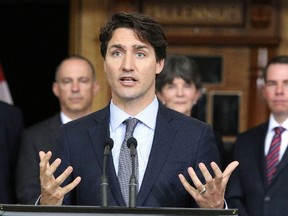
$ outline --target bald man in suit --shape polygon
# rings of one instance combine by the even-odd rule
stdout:
[[[1,172],[0,179],[0,203],[12,204],[16,203],[14,187],[15,189],[14,181],[15,183],[15,167],[17,159],[18,154],[19,144],[21,133],[23,126],[23,122],[22,113],[20,109],[12,105],[0,101],[0,168]]]
[[[70,56],[62,60],[56,70],[55,79],[52,88],[54,94],[59,100],[61,111],[53,116],[25,130],[22,137],[19,161],[17,169],[17,194],[18,202],[22,204],[34,204],[36,201],[40,193],[39,170],[39,151],[54,151],[55,147],[55,142],[59,132],[60,127],[64,124],[70,121],[84,116],[92,112],[93,99],[97,92],[99,87],[99,85],[96,79],[94,68],[91,62],[87,59],[81,56]]]

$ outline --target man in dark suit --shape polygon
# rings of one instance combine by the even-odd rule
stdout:
[[[270,60],[264,70],[263,76],[264,82],[263,90],[264,96],[271,113],[269,121],[243,133],[238,136],[235,145],[235,154],[234,159],[239,161],[240,165],[231,178],[228,189],[227,198],[229,207],[238,208],[240,216],[282,216],[287,215],[288,209],[287,201],[288,193],[288,189],[287,185],[288,179],[288,151],[287,153],[288,136],[288,56],[277,56]],[[275,139],[273,137],[275,133],[274,129],[280,127],[285,128],[284,132]],[[274,149],[272,155],[269,151],[271,142]],[[269,158],[275,158],[270,161]]]
[[[106,139],[110,137],[115,141],[108,163],[109,195],[109,206],[128,206],[125,191],[128,181],[122,182],[120,175],[124,166],[128,166],[129,162],[122,167],[121,162],[122,157],[123,139],[129,129],[125,132],[127,118],[135,118],[139,121],[135,128],[133,135],[138,141],[137,149],[138,167],[135,173],[138,178],[138,193],[136,206],[163,207],[191,207],[224,208],[224,193],[227,182],[232,172],[237,167],[237,162],[233,163],[222,173],[216,163],[220,161],[211,126],[167,108],[158,103],[155,93],[155,77],[162,71],[166,54],[167,42],[161,26],[154,20],[149,17],[136,13],[116,13],[100,32],[101,52],[104,59],[104,67],[107,79],[111,87],[112,98],[109,105],[105,108],[73,122],[66,124],[61,130],[57,144],[56,159],[49,163],[52,153],[40,152],[40,176],[42,189],[39,204],[59,205],[63,204],[90,205],[101,205],[101,192],[100,179],[102,171],[104,144]],[[212,173],[204,166],[212,164]],[[191,186],[193,180],[194,186]]]
[[[23,126],[23,122],[22,113],[20,109],[12,105],[0,101],[0,168],[1,172],[0,181],[0,203],[14,204],[16,203],[15,190],[15,171],[17,158],[19,150],[20,139],[21,133]]]
[[[53,91],[55,95],[59,100],[61,112],[52,117],[41,122],[25,130],[22,137],[21,148],[17,171],[17,194],[18,202],[22,204],[34,204],[36,201],[40,193],[39,170],[39,151],[54,151],[56,139],[58,135],[61,125],[91,113],[93,109],[92,110],[93,99],[98,89],[98,84],[95,78],[95,72],[93,66],[89,60],[81,56],[72,56],[63,60],[57,68],[55,75],[55,81],[53,84]]]

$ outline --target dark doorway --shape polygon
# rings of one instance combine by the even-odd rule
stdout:
[[[68,55],[69,33],[69,0],[0,0],[0,59],[15,105],[22,109],[26,126],[29,126],[46,118],[56,113],[59,109],[58,101],[54,96],[51,88],[54,77],[54,72],[57,65],[60,61]]]

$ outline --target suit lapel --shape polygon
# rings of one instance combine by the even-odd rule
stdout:
[[[57,131],[59,131],[60,127],[61,127],[62,123],[60,115],[60,113],[57,114],[51,118],[51,121],[49,122],[49,126],[48,126],[50,130]]]
[[[46,136],[47,134],[47,139],[44,143],[43,141],[43,145],[47,148],[45,149],[54,151],[56,147],[55,143],[57,138],[59,134],[59,129],[60,129],[62,125],[61,116],[60,118],[60,113],[59,113],[50,118],[50,119],[48,122],[47,127],[46,127],[48,131],[47,130]]]
[[[159,109],[157,117],[157,121],[154,136],[152,147],[144,177],[137,199],[137,205],[140,206],[144,203],[148,196],[160,173],[164,165],[169,152],[175,136],[179,128],[175,128],[175,124],[170,124],[171,121],[173,121],[173,118],[166,108],[159,104]]]
[[[95,122],[95,126],[91,127],[89,130],[89,134],[91,141],[94,154],[96,157],[100,168],[102,171],[103,163],[103,159],[104,147],[106,139],[110,137],[109,126],[110,114],[109,110],[109,106],[108,106],[102,110],[99,113],[98,111],[96,116],[94,116]],[[115,201],[120,205],[125,205],[120,188],[115,170],[114,164],[113,162],[112,155],[111,152],[108,158],[107,169],[107,173],[109,181],[109,186],[111,193],[114,198]]]
[[[285,152],[279,164],[278,165],[277,170],[274,177],[273,177],[271,182],[270,185],[272,185],[275,180],[276,182],[276,180],[281,173],[281,172],[285,171],[284,170],[288,165],[288,154],[287,147],[285,151]]]
[[[103,156],[105,139],[109,137],[109,132],[106,130],[109,130],[109,114],[108,109],[106,110],[106,109],[101,111],[104,111],[99,113],[101,114],[94,116],[95,124],[89,130],[89,134],[91,141],[93,150],[98,162],[99,166],[102,167],[103,160]]]
[[[258,164],[259,173],[260,173],[263,184],[263,185],[267,184],[266,173],[266,163],[264,151],[265,143],[265,139],[267,132],[268,126],[268,122],[261,126],[259,132],[258,130],[258,134],[255,134],[255,135],[257,142],[254,146],[254,155]]]

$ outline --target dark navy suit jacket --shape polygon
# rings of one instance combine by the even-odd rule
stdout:
[[[178,174],[182,173],[190,180],[186,169],[191,165],[199,175],[198,163],[203,162],[210,167],[210,161],[219,162],[219,155],[211,126],[167,108],[162,105],[159,105],[157,120],[153,142],[148,164],[145,172],[143,181],[137,197],[137,206],[160,207],[196,207],[196,203],[184,188],[178,178]],[[109,106],[101,110],[63,126],[60,133],[60,137],[57,143],[58,150],[56,152],[56,156],[62,158],[61,168],[56,172],[61,173],[68,165],[72,165],[74,169],[71,177],[63,184],[66,184],[77,176],[82,176],[81,182],[70,194],[65,196],[64,204],[91,205],[99,206],[101,203],[101,180],[104,145],[105,140],[109,137],[109,121],[110,115]],[[109,206],[125,206],[116,174],[111,155],[110,154],[108,165],[109,191]]]
[[[15,194],[15,170],[17,159],[20,141],[21,132],[23,127],[23,121],[22,114],[21,110],[14,106],[5,103],[0,101],[0,173],[1,171],[0,178],[0,203],[7,203],[12,204],[16,203]]]
[[[269,186],[267,183],[265,168],[264,146],[266,134],[268,129],[268,122],[259,126],[239,135],[235,144],[235,160],[239,161],[239,165],[232,175],[228,187],[227,196],[228,206],[232,208],[239,208],[239,216],[283,216],[288,214],[288,152],[287,149],[279,165],[276,173]]]

